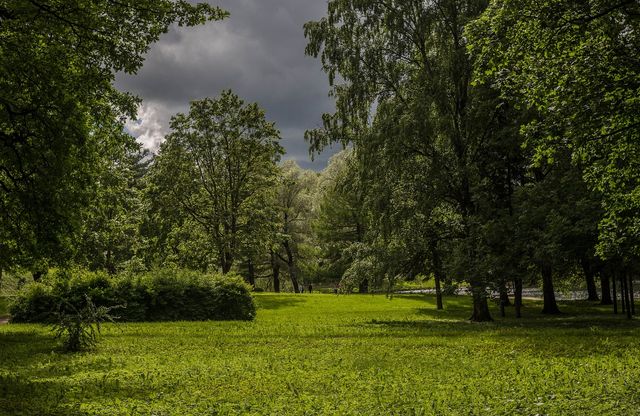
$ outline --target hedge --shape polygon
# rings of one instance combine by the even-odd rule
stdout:
[[[132,322],[153,321],[253,320],[256,313],[256,307],[248,285],[240,277],[233,275],[203,274],[198,272],[179,270],[158,270],[144,275],[112,277],[105,273],[80,271],[53,273],[41,282],[29,284],[23,289],[10,308],[12,322],[19,323],[35,322],[46,323],[51,321],[52,313],[61,309],[68,310],[81,309],[87,301],[87,295],[96,306],[124,306],[113,311],[119,320]]]

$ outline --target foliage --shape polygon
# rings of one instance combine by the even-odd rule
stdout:
[[[276,206],[277,214],[280,218],[279,222],[281,226],[278,237],[278,247],[274,250],[276,255],[282,263],[286,264],[294,292],[299,292],[304,282],[304,278],[309,276],[308,270],[313,268],[316,257],[312,247],[313,243],[312,225],[318,177],[315,172],[301,169],[295,161],[285,161],[280,168],[280,179],[277,190]],[[301,271],[306,273],[301,276]]]
[[[118,308],[120,306],[108,307],[102,306],[96,307],[89,296],[85,294],[86,300],[81,308],[77,308],[72,304],[65,301],[53,315],[52,331],[55,333],[56,337],[63,340],[63,350],[67,352],[76,352],[93,348],[97,345],[99,335],[101,331],[101,324],[104,322],[113,322],[117,317],[110,315],[111,310]]]
[[[145,245],[140,229],[144,218],[145,202],[143,198],[144,177],[152,159],[149,151],[144,150],[131,136],[123,135],[121,148],[105,149],[103,158],[97,162],[96,173],[88,206],[83,210],[82,223],[74,258],[75,263],[93,270],[104,270],[112,274],[128,268],[144,269],[145,265],[133,265]]]
[[[428,2],[413,0],[390,2],[379,0],[359,1],[334,0],[329,2],[327,18],[305,24],[305,33],[308,38],[307,53],[320,58],[336,99],[336,113],[323,116],[323,128],[306,132],[313,150],[319,150],[332,142],[352,143],[366,180],[368,208],[373,218],[369,239],[378,251],[388,251],[390,276],[398,275],[398,265],[405,264],[400,273],[407,275],[416,274],[411,268],[424,267],[425,260],[431,259],[431,269],[441,275],[442,240],[457,246],[447,251],[460,253],[456,261],[467,269],[460,277],[474,288],[474,321],[490,320],[486,303],[487,272],[476,270],[481,258],[475,224],[483,221],[487,211],[507,210],[503,191],[494,182],[509,185],[510,154],[519,146],[517,134],[513,134],[519,119],[491,88],[485,85],[472,85],[473,61],[466,51],[464,26],[480,15],[487,5],[486,1],[448,1]],[[445,221],[434,214],[438,211],[451,213]],[[423,218],[416,229],[415,214]],[[447,222],[443,231],[435,224]]]
[[[463,296],[446,298],[447,310],[436,312],[434,298],[425,295],[395,296],[391,302],[383,296],[287,295],[260,294],[255,296],[260,307],[255,322],[204,322],[104,325],[99,349],[85,354],[52,354],[55,345],[44,328],[30,325],[0,325],[0,414],[100,415],[157,414],[350,415],[410,414],[433,415],[507,415],[558,414],[570,416],[597,415],[626,416],[636,414],[640,405],[638,372],[640,360],[637,350],[640,327],[637,321],[627,322],[601,308],[571,302],[560,305],[567,314],[556,317],[540,316],[538,302],[528,299],[523,312],[527,320],[516,321],[512,316],[482,325],[468,325],[469,298]]]
[[[255,305],[250,293],[251,288],[239,277],[231,274],[225,276],[217,275],[208,275],[195,272],[168,270],[159,270],[137,278],[125,278],[120,284],[126,286],[132,286],[134,290],[139,286],[144,289],[144,295],[146,299],[146,315],[145,320],[150,321],[209,320],[252,320],[255,316]],[[129,289],[124,290],[123,286],[119,287],[123,296]]]
[[[191,225],[197,226],[213,250],[218,268],[224,273],[228,273],[239,256],[242,249],[252,245],[266,245],[265,240],[273,228],[273,217],[270,203],[275,184],[277,171],[276,163],[283,151],[279,143],[279,134],[274,124],[266,121],[264,113],[256,104],[247,104],[230,91],[224,91],[218,99],[206,99],[192,102],[189,114],[178,114],[171,119],[172,132],[163,144],[153,166],[152,181],[165,205],[178,207],[179,216],[191,218]]]
[[[366,230],[366,209],[364,205],[365,192],[359,177],[357,162],[353,149],[347,149],[331,157],[328,165],[321,173],[319,179],[318,199],[313,227],[316,238],[321,247],[320,262],[325,275],[335,281],[340,280],[353,260],[348,254],[350,246],[364,241]],[[363,278],[353,283],[362,283]]]
[[[255,306],[248,287],[239,277],[231,276],[208,275],[197,272],[166,269],[150,272],[143,275],[127,275],[112,277],[103,272],[73,272],[71,276],[66,273],[48,275],[46,282],[29,284],[16,299],[11,307],[12,322],[51,322],[59,314],[73,315],[91,309],[88,299],[98,307],[114,307],[121,304],[125,307],[119,312],[118,320],[131,321],[225,320],[252,320],[255,316]]]
[[[635,1],[595,0],[576,2],[565,0],[534,2],[519,0],[494,0],[482,17],[468,27],[469,49],[479,63],[476,77],[479,82],[491,82],[513,103],[534,112],[535,116],[523,129],[529,148],[534,151],[534,163],[550,162],[567,151],[582,168],[584,176],[591,189],[603,194],[604,215],[600,223],[599,254],[604,258],[637,256],[640,238],[638,224],[640,200],[638,196],[638,148],[640,129],[638,90],[640,86],[640,64],[638,52],[640,45],[640,5]]]
[[[9,316],[9,303],[10,303],[9,299],[3,296],[0,296],[0,318],[4,318]]]
[[[52,287],[39,282],[35,282],[28,285],[23,289],[18,297],[14,299],[10,306],[10,310],[12,322],[45,322],[51,320],[51,315],[55,309],[55,297],[53,293]]]
[[[225,17],[226,13],[214,6],[167,0],[133,0],[111,1],[78,0],[70,1],[46,0],[15,0],[0,4],[0,133],[0,268],[6,269],[21,265],[41,273],[50,265],[67,263],[74,252],[74,239],[79,231],[82,213],[90,198],[91,184],[96,181],[94,168],[99,165],[103,149],[121,146],[124,117],[135,117],[137,99],[128,94],[119,92],[112,86],[116,71],[135,73],[141,66],[150,45],[174,23],[191,26]]]

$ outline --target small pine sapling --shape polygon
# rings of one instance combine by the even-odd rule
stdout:
[[[58,308],[58,311],[53,314],[54,320],[52,326],[52,330],[55,334],[56,338],[62,339],[62,347],[65,352],[75,352],[90,349],[96,346],[101,329],[101,324],[105,322],[113,322],[119,317],[110,315],[111,310],[123,307],[122,305],[112,306],[113,307],[96,306],[88,295],[84,295],[86,301],[83,307],[77,307],[66,301],[61,302]]]

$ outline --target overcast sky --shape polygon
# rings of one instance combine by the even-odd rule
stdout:
[[[308,146],[303,137],[305,130],[320,126],[322,112],[331,112],[334,106],[327,95],[328,83],[326,75],[321,71],[319,60],[304,55],[305,42],[302,25],[309,20],[317,20],[326,14],[326,0],[214,0],[209,2],[218,5],[232,14],[222,22],[212,22],[196,28],[173,28],[152,46],[142,69],[134,76],[118,75],[116,82],[117,88],[134,93],[143,99],[137,123],[129,123],[128,128],[146,147],[155,150],[167,132],[170,116],[178,112],[186,112],[190,101],[207,97],[216,97],[223,89],[231,89],[247,102],[256,102],[265,109],[268,120],[275,121],[281,133],[287,154],[284,158],[297,160],[303,168],[321,169],[325,165],[329,152],[316,157],[316,161],[312,163],[308,155]]]

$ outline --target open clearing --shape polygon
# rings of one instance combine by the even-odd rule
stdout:
[[[97,351],[75,355],[61,354],[46,327],[31,325],[1,325],[0,330],[0,414],[119,415],[214,415],[237,414],[276,415],[349,414],[446,415],[478,414],[625,415],[640,414],[640,323],[609,315],[608,309],[573,303],[560,304],[567,314],[559,317],[542,317],[537,303],[527,302],[523,320],[501,319],[494,309],[495,324],[470,324],[465,319],[470,310],[466,297],[446,298],[446,311],[436,312],[433,298],[419,295],[398,296],[391,300],[379,295],[346,296],[258,294],[257,299],[260,308],[255,322],[219,322],[132,324],[106,325]]]

